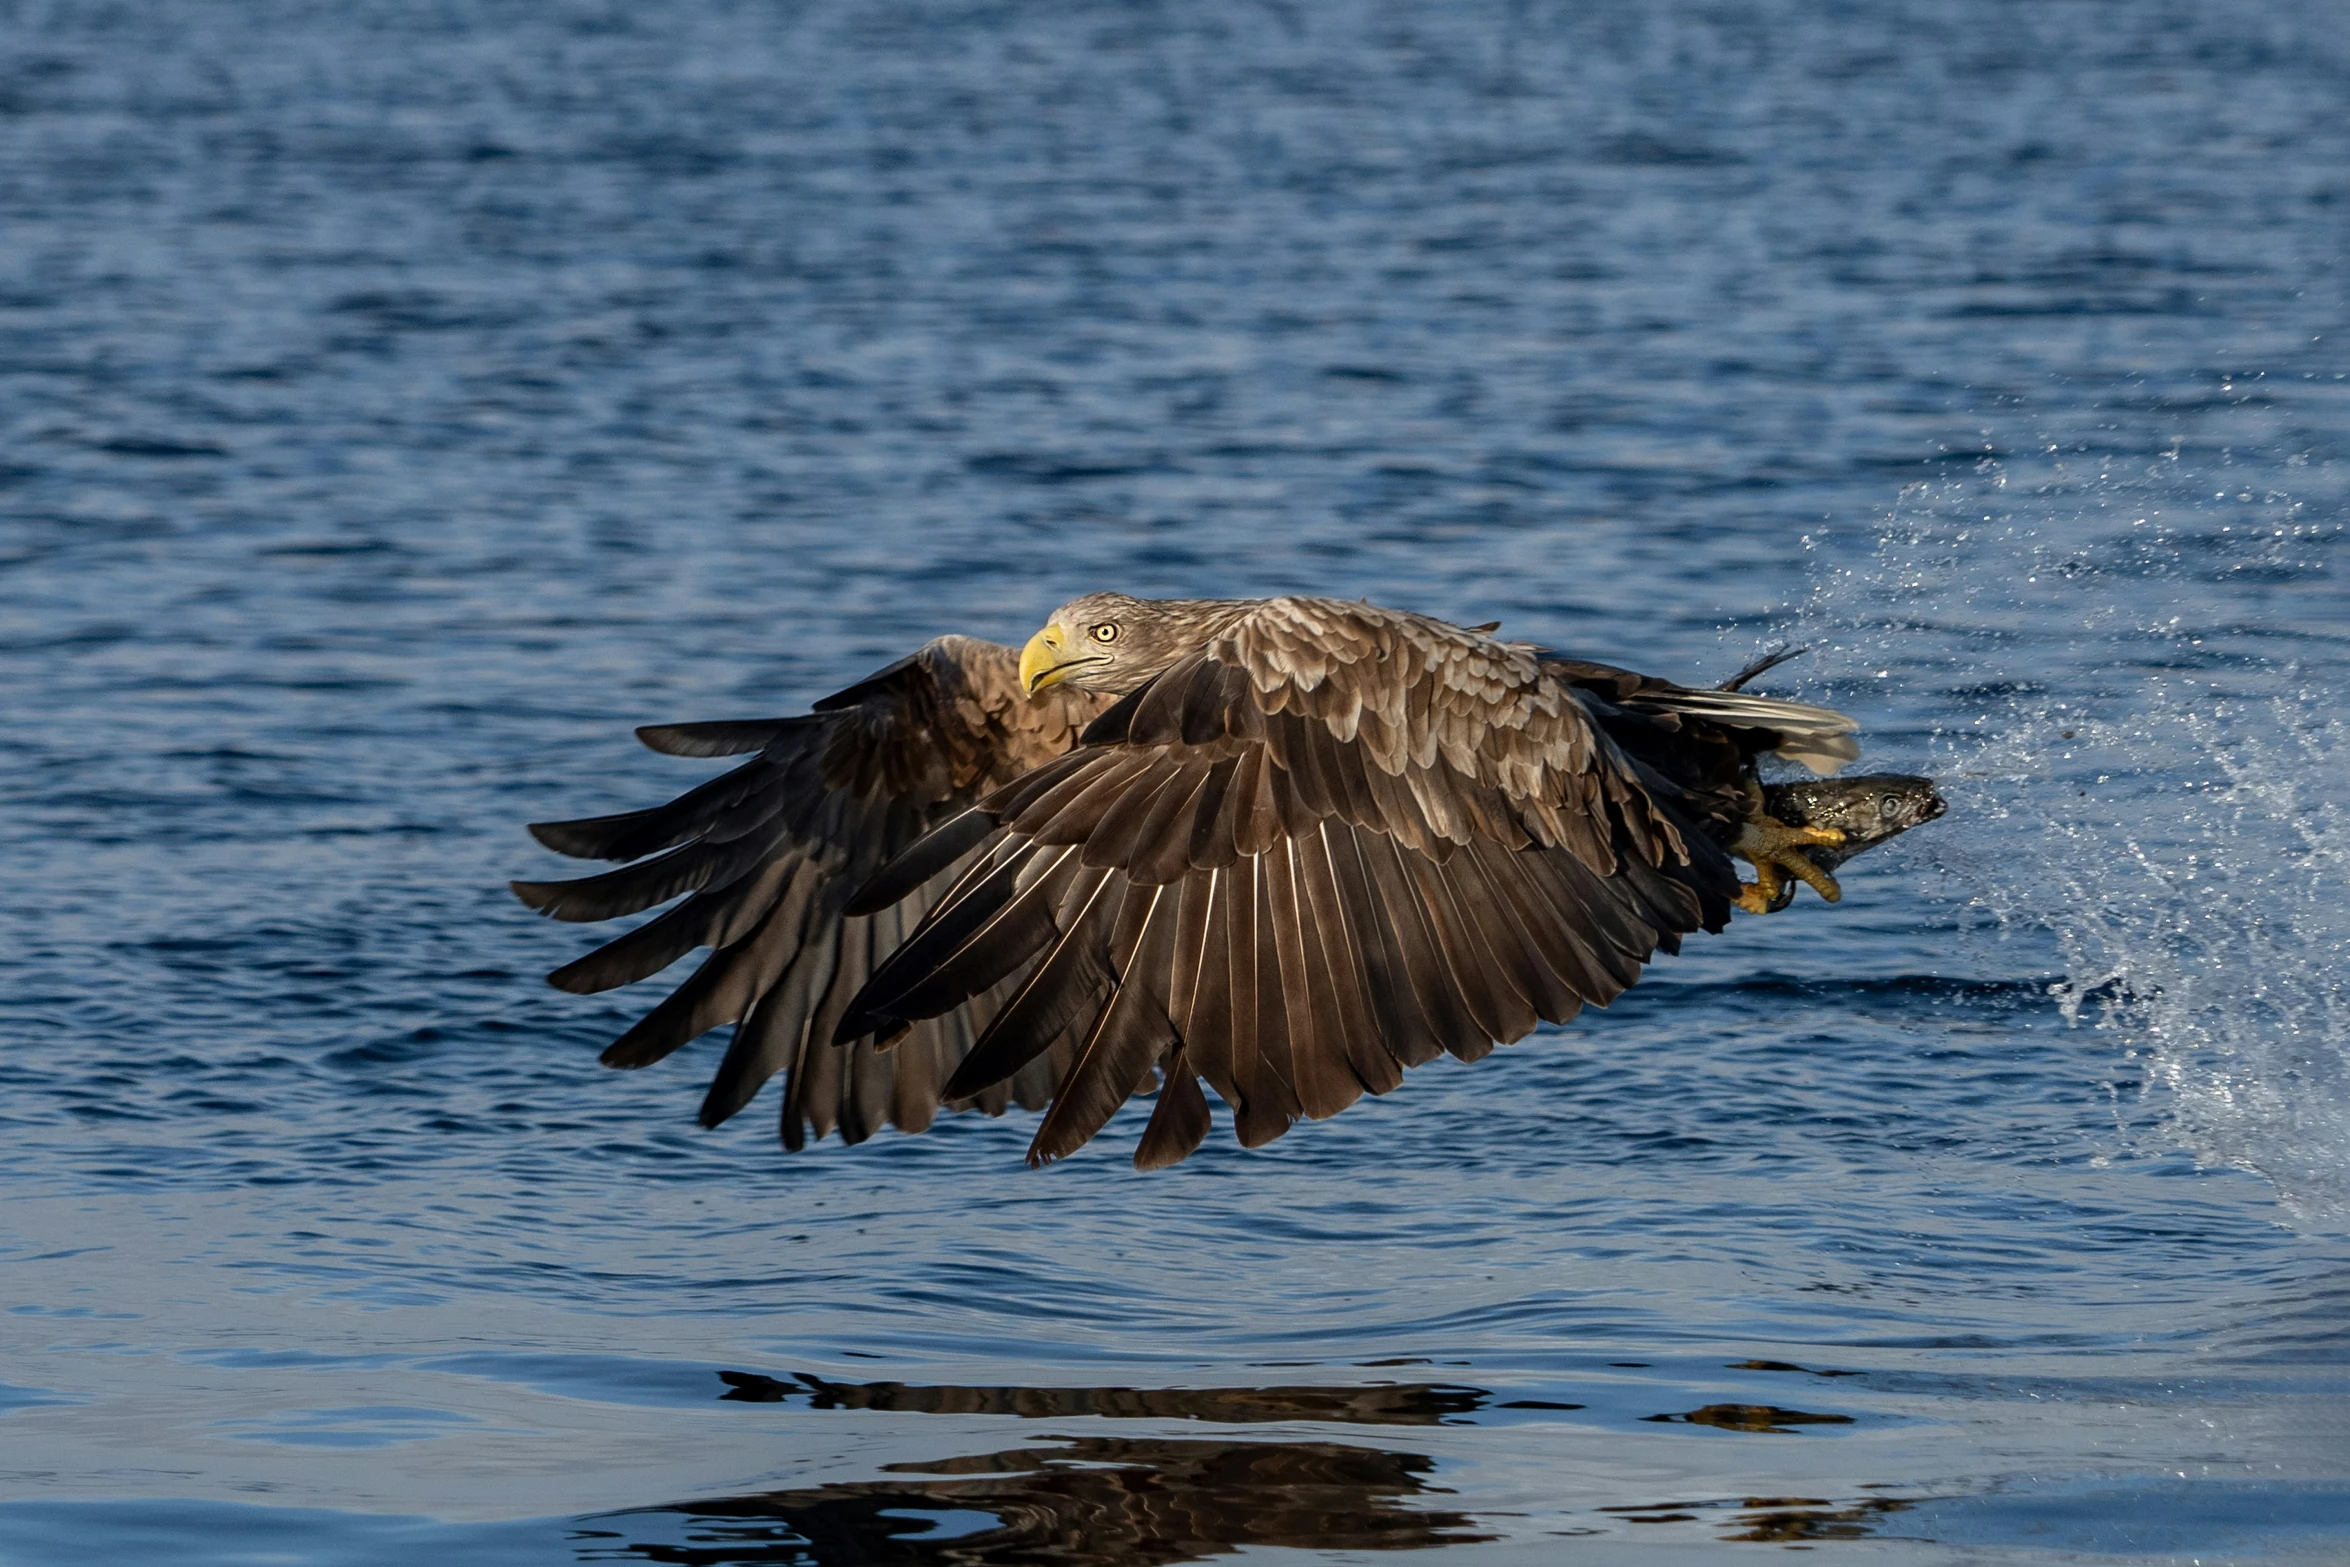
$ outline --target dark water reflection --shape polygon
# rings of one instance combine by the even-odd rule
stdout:
[[[964,1415],[1007,1415],[1033,1419],[1083,1417],[1190,1420],[1223,1423],[1310,1421],[1373,1425],[1430,1425],[1461,1419],[1486,1406],[1492,1395],[1480,1389],[1456,1385],[1296,1386],[1202,1388],[927,1386],[891,1382],[843,1383],[799,1372],[790,1382],[758,1373],[720,1372],[730,1390],[722,1396],[731,1402],[796,1403],[815,1410],[858,1410]],[[1544,1404],[1545,1408],[1574,1409],[1578,1404]]]
[[[1916,1506],[1912,1501],[1890,1498],[1871,1498],[1849,1503],[1809,1497],[1747,1497],[1738,1499],[1605,1507],[1600,1513],[1621,1517],[1626,1523],[1655,1525],[1707,1522],[1718,1526],[1721,1540],[1736,1542],[1798,1544],[1829,1540],[1852,1540],[1879,1533],[1883,1519]]]
[[[1724,1430],[1785,1434],[1798,1425],[1847,1425],[1855,1423],[1852,1417],[1840,1414],[1808,1412],[1771,1405],[1745,1404],[1713,1404],[1687,1412],[1652,1415],[1643,1418],[1651,1422],[1701,1425]]]
[[[1352,1550],[1405,1550],[1489,1540],[1466,1513],[1406,1504],[1451,1493],[1429,1483],[1435,1462],[1425,1455],[1322,1442],[1259,1442],[1070,1437],[1051,1447],[1032,1447],[888,1468],[902,1477],[711,1499],[585,1521],[586,1531],[608,1526],[610,1543],[582,1541],[583,1560],[651,1561],[709,1567],[740,1563],[887,1564],[1159,1564],[1192,1561],[1257,1545]],[[634,1530],[651,1517],[678,1529],[681,1542],[642,1543]]]

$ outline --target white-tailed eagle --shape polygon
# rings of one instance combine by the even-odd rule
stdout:
[[[645,727],[647,746],[693,758],[754,753],[745,764],[650,811],[531,828],[557,852],[630,864],[580,881],[516,883],[525,903],[562,921],[595,921],[676,905],[550,976],[563,989],[594,993],[653,975],[696,947],[712,949],[698,969],[603,1054],[608,1066],[644,1067],[721,1024],[735,1031],[700,1113],[714,1127],[783,1072],[782,1140],[926,1128],[939,1108],[1046,1108],[1029,1158],[1059,1159],[1089,1140],[1130,1096],[1157,1090],[1135,1163],[1155,1169],[1190,1154],[1210,1126],[1202,1080],[1231,1106],[1239,1140],[1252,1147],[1400,1083],[1406,1070],[1446,1052],[1466,1060],[1615,997],[1686,934],[1783,903],[1789,876],[1837,895],[1803,847],[1844,841],[1838,829],[1784,824],[1766,813],[1754,762],[1773,752],[1826,774],[1858,754],[1851,718],[1726,687],[1690,688],[1397,610],[1334,600],[1156,601],[1096,593],[1065,604],[1023,650],[947,636],[793,718]],[[1732,854],[1760,868],[1742,890]]]

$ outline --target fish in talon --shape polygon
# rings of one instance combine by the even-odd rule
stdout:
[[[1949,807],[1931,779],[1915,775],[1875,774],[1846,777],[1815,778],[1760,786],[1763,814],[1785,831],[1819,833],[1793,852],[1838,891],[1833,896],[1816,882],[1810,883],[1830,902],[1838,901],[1841,891],[1832,875],[1837,867],[1919,825],[1945,815]],[[1796,880],[1758,869],[1758,883],[1768,887],[1757,904],[1747,901],[1754,888],[1743,888],[1737,905],[1751,912],[1778,912],[1793,900]]]

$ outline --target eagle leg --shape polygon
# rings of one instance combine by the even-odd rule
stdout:
[[[1841,844],[1847,836],[1839,829],[1789,826],[1766,814],[1760,788],[1750,780],[1746,787],[1748,815],[1731,850],[1755,866],[1758,881],[1742,884],[1735,904],[1744,911],[1757,914],[1771,912],[1790,876],[1813,888],[1827,902],[1841,901],[1841,888],[1833,877],[1816,866],[1802,851],[1805,846]]]

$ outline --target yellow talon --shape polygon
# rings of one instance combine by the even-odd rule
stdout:
[[[1842,844],[1846,833],[1834,828],[1791,827],[1763,813],[1759,789],[1750,789],[1751,812],[1731,850],[1756,866],[1757,882],[1742,884],[1735,905],[1749,913],[1769,913],[1790,876],[1813,888],[1825,901],[1833,903],[1841,900],[1841,888],[1832,876],[1815,866],[1802,851],[1803,846]]]

